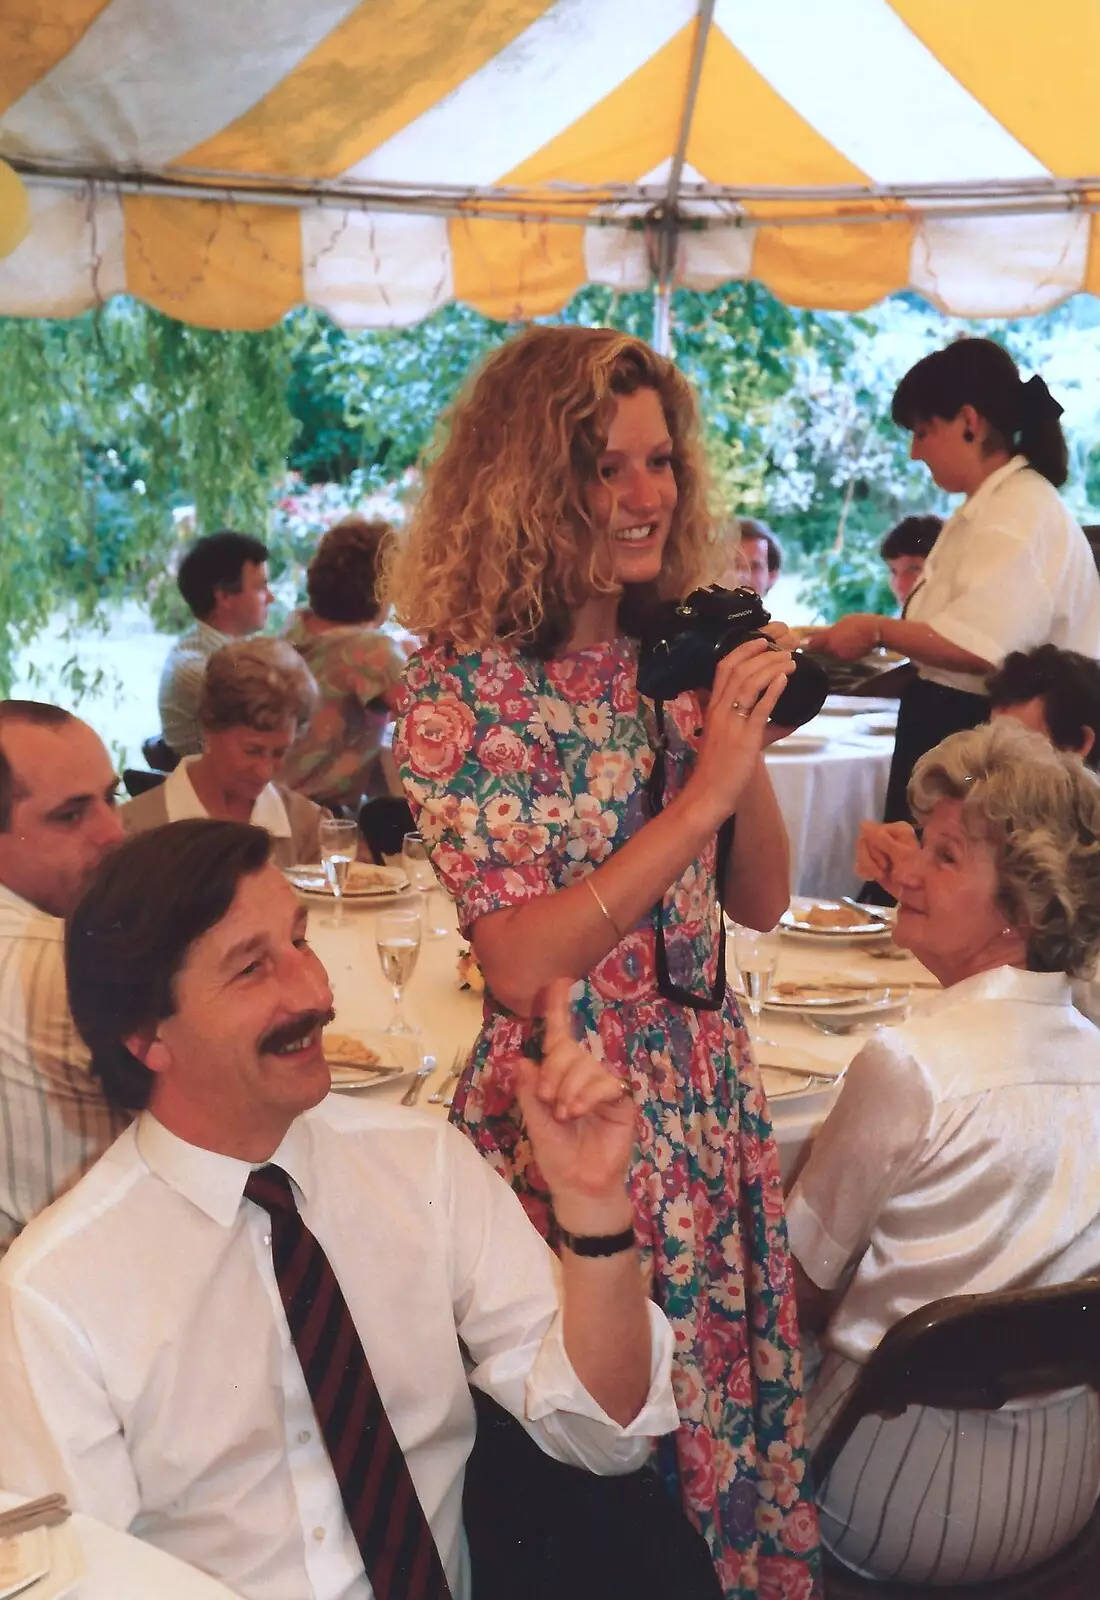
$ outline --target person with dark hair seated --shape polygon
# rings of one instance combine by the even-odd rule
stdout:
[[[283,767],[286,785],[326,804],[358,806],[362,798],[388,793],[382,766],[383,735],[397,705],[406,656],[395,640],[378,626],[382,608],[377,593],[382,562],[393,532],[389,524],[355,517],[336,524],[322,537],[307,573],[308,607],[294,615],[283,635],[307,663],[319,690],[319,704],[309,727],[294,744]]]
[[[735,520],[730,529],[732,545],[730,562],[718,581],[725,587],[747,586],[755,590],[762,598],[766,597],[781,573],[783,553],[779,540],[763,521],[746,516]]]
[[[164,665],[158,690],[158,703],[165,742],[177,757],[198,753],[202,743],[198,706],[207,659],[231,639],[247,637],[264,629],[271,597],[267,575],[268,548],[257,538],[231,530],[223,530],[199,539],[183,558],[177,576],[178,589],[196,619],[196,626],[176,642]]]
[[[72,1009],[110,1100],[138,1117],[80,1184],[24,1232],[0,1271],[0,1483],[30,1493],[63,1490],[75,1507],[192,1563],[247,1600],[468,1600],[472,1582],[462,1522],[462,1483],[475,1432],[471,1383],[513,1413],[546,1454],[597,1474],[625,1474],[644,1464],[655,1436],[676,1428],[669,1323],[644,1293],[625,1180],[635,1135],[635,1108],[616,1077],[573,1041],[566,984],[557,984],[545,1003],[541,1066],[522,1056],[512,1066],[538,1163],[565,1233],[559,1265],[506,1185],[444,1119],[364,1098],[332,1096],[321,1031],[333,1014],[328,976],[306,940],[307,911],[269,860],[269,836],[248,824],[179,822],[127,840],[99,870],[69,921],[66,951]]]
[[[903,619],[856,612],[811,635],[810,645],[846,661],[860,659],[877,644],[909,657],[918,671],[902,693],[884,814],[886,823],[910,820],[905,791],[916,760],[948,734],[978,725],[990,714],[985,681],[1009,653],[1047,644],[1100,657],[1100,578],[1087,541],[1057,492],[1067,478],[1067,450],[1059,419],[1063,410],[1037,374],[1025,382],[1008,352],[992,340],[964,337],[922,359],[901,379],[892,401],[892,420],[912,433],[911,457],[925,463],[940,489],[967,497],[942,529]]]
[[[34,701],[0,700],[0,1257],[27,1222],[69,1186],[104,1152],[126,1122],[108,1106],[69,1011],[63,960],[63,917],[72,909],[90,872],[123,835],[116,803],[117,776],[103,743],[89,726],[59,706]]]
[[[1100,770],[1100,662],[1078,653],[1046,645],[1029,652],[1015,652],[1007,656],[1000,670],[988,680],[987,687],[991,705],[991,719],[1006,715],[1046,737],[1057,748],[1080,756],[1087,766]]]
[[[879,553],[888,567],[890,587],[904,617],[910,596],[922,579],[925,563],[943,527],[943,520],[937,516],[929,514],[908,516],[892,528],[881,542]]]

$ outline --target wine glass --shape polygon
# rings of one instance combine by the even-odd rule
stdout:
[[[425,841],[418,832],[404,834],[402,849],[402,860],[410,881],[414,887],[424,895],[425,935],[433,939],[446,937],[449,929],[432,920],[438,914],[433,910],[436,903],[434,898],[438,884]]]
[[[320,851],[323,868],[334,897],[334,914],[325,920],[327,926],[338,928],[343,927],[344,903],[343,896],[351,864],[356,858],[358,843],[358,827],[354,820],[323,818],[320,824]]]
[[[376,943],[383,974],[393,990],[394,1010],[390,1023],[384,1031],[387,1035],[410,1036],[420,1031],[407,1020],[402,1008],[403,992],[416,967],[421,941],[421,924],[419,915],[411,912],[393,911],[379,914],[376,919],[375,931]]]
[[[742,989],[747,999],[752,1020],[751,1037],[756,1045],[774,1046],[776,1042],[763,1036],[760,1031],[761,1009],[768,999],[778,963],[780,945],[777,931],[764,932],[736,925],[733,931],[734,960],[740,977]]]

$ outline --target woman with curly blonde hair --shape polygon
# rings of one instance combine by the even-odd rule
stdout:
[[[899,899],[895,941],[914,952],[945,987],[901,1024],[879,1029],[857,1055],[787,1204],[805,1325],[823,1327],[824,1360],[809,1399],[811,1438],[821,1439],[886,1330],[910,1312],[940,1298],[1066,1283],[1100,1270],[1100,1031],[1074,1008],[1070,977],[1093,971],[1100,948],[1100,780],[1072,756],[1007,718],[948,738],[918,760],[907,793],[923,837],[896,868]],[[900,1418],[861,1421],[819,1490],[824,1542],[843,1562],[871,1578],[921,1586],[992,1582],[1038,1565],[1074,1539],[1100,1497],[1100,1406],[1092,1391],[1076,1389],[980,1414],[911,1407]]]
[[[553,1214],[515,1100],[512,1062],[528,1044],[542,989],[554,978],[574,979],[577,1021],[590,1047],[618,1072],[638,1107],[638,1144],[628,1197],[606,1224],[609,1237],[633,1225],[657,1299],[675,1326],[680,1429],[665,1471],[707,1540],[726,1596],[802,1600],[814,1591],[817,1531],[805,1475],[798,1345],[778,1164],[758,1072],[718,959],[723,905],[739,920],[770,929],[788,903],[788,844],[762,759],[769,716],[793,667],[790,655],[757,638],[721,661],[710,698],[688,692],[665,704],[663,737],[654,704],[637,694],[636,620],[654,598],[681,597],[706,573],[710,532],[693,394],[681,373],[639,341],[606,329],[534,328],[490,356],[455,409],[394,570],[391,591],[403,622],[429,641],[409,666],[394,746],[409,800],[486,978],[484,1031],[455,1097],[454,1120],[517,1190],[536,1225],[561,1249],[588,1248]],[[732,845],[717,848],[735,812]]]

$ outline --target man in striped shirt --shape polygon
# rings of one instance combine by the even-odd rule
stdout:
[[[115,809],[117,780],[108,752],[91,728],[59,707],[30,701],[0,701],[0,1257],[24,1225],[94,1163],[125,1125],[125,1118],[108,1107],[68,1008],[63,955],[64,917],[78,899],[87,874],[123,835]]]
[[[176,642],[164,665],[157,694],[164,740],[178,757],[201,753],[202,732],[197,713],[208,658],[232,639],[247,637],[264,629],[272,596],[268,587],[266,546],[253,536],[223,529],[197,541],[181,562],[177,580],[180,592],[195,617],[195,627]]]

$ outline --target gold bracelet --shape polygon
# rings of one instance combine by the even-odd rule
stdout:
[[[583,881],[591,892],[604,916],[610,924],[616,935],[617,941],[621,942],[624,935],[600,894],[593,881],[593,877],[590,873]]]

